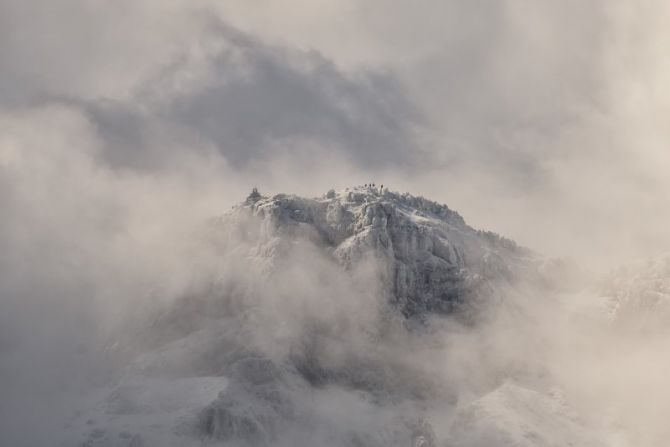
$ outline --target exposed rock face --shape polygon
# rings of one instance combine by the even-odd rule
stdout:
[[[419,316],[428,312],[449,313],[466,301],[476,302],[479,297],[495,295],[494,281],[510,282],[522,268],[525,272],[536,264],[539,257],[511,241],[489,232],[478,231],[468,226],[458,213],[441,204],[407,194],[399,194],[370,187],[357,187],[336,192],[331,190],[321,198],[309,199],[281,194],[270,198],[256,198],[241,205],[222,218],[220,222],[234,221],[242,215],[251,215],[260,219],[260,228],[252,237],[256,237],[260,253],[272,258],[280,253],[282,243],[306,237],[329,252],[338,263],[348,269],[355,269],[364,261],[372,259],[379,265],[383,283],[387,286],[392,300],[405,316]]]

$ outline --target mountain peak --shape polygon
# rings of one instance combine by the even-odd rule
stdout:
[[[448,221],[452,225],[466,226],[465,222],[459,213],[451,209],[446,205],[418,196],[407,193],[394,192],[382,187],[363,185],[336,190],[332,189],[318,197],[310,199],[291,194],[280,193],[270,197],[263,197],[255,187],[251,193],[241,205],[258,209],[272,205],[304,203],[310,201],[316,204],[339,204],[348,208],[359,206],[366,206],[384,204],[390,207],[400,208],[407,214]]]
[[[317,198],[307,198],[283,193],[264,198],[256,189],[244,203],[233,209],[232,214],[250,214],[262,222],[257,240],[260,253],[280,253],[277,248],[278,241],[309,240],[345,269],[356,269],[363,259],[375,259],[380,266],[392,299],[406,316],[422,315],[428,312],[449,313],[460,303],[473,301],[485,295],[484,291],[495,289],[489,285],[493,281],[513,281],[518,271],[536,263],[538,258],[533,252],[518,246],[515,242],[491,232],[477,230],[467,225],[461,216],[446,205],[407,193],[393,192],[379,186],[364,185],[329,191]],[[292,243],[287,243],[284,248],[289,250]]]

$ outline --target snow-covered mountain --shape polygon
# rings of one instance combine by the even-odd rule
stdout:
[[[540,256],[510,240],[488,231],[478,231],[467,225],[460,215],[446,206],[420,197],[396,193],[370,186],[360,186],[337,191],[332,190],[320,198],[308,199],[292,195],[279,194],[272,197],[263,197],[256,191],[249,196],[245,202],[221,218],[219,222],[222,226],[239,225],[240,220],[253,216],[260,227],[253,235],[258,255],[277,260],[281,259],[281,252],[296,239],[307,239],[330,254],[338,264],[350,270],[358,268],[362,262],[374,260],[378,265],[382,280],[394,302],[405,316],[423,315],[427,312],[450,313],[463,304],[470,305],[481,300],[483,296],[493,297],[498,291],[493,283],[510,283],[522,277],[528,278],[531,270],[540,277],[543,260]]]
[[[597,445],[594,434],[580,426],[566,403],[558,407],[554,396],[506,381],[499,363],[514,370],[513,360],[485,359],[497,342],[494,335],[474,340],[467,328],[475,327],[482,312],[502,304],[511,293],[529,287],[534,291],[555,289],[570,268],[561,262],[548,260],[496,234],[471,228],[455,210],[423,198],[365,186],[332,191],[313,199],[281,194],[266,198],[255,190],[243,203],[210,222],[197,246],[208,254],[197,263],[192,287],[178,298],[148,313],[141,313],[107,344],[110,353],[128,364],[118,376],[87,403],[80,413],[68,419],[68,445],[79,443],[88,447],[225,445],[230,446],[406,446],[410,447]],[[471,388],[465,396],[459,394],[464,382]]]

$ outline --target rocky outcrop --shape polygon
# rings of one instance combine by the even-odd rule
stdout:
[[[463,303],[473,304],[484,296],[496,295],[492,282],[513,282],[521,271],[527,274],[529,269],[536,268],[539,257],[527,249],[517,246],[514,242],[490,232],[478,231],[468,226],[460,215],[446,206],[420,197],[380,190],[370,187],[355,187],[337,191],[330,191],[321,198],[307,199],[296,196],[280,194],[269,198],[255,196],[253,201],[248,200],[220,219],[219,223],[238,222],[241,216],[252,216],[260,220],[255,235],[259,253],[267,257],[280,256],[282,243],[298,239],[308,239],[329,253],[338,264],[347,269],[356,269],[363,262],[373,260],[377,265],[391,300],[404,315],[409,317],[421,316],[428,312],[448,313],[461,308]]]

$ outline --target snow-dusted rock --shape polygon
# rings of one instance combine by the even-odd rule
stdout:
[[[522,270],[526,275],[529,269],[536,268],[539,257],[527,249],[517,246],[514,242],[490,232],[479,231],[469,227],[458,213],[441,204],[407,194],[399,194],[371,187],[355,187],[337,191],[330,191],[321,198],[310,199],[281,194],[268,198],[255,195],[220,219],[221,224],[239,223],[244,217],[252,216],[260,220],[257,229],[245,236],[256,239],[258,254],[270,258],[281,255],[282,245],[297,239],[308,239],[331,254],[338,264],[349,269],[356,269],[364,261],[375,260],[380,269],[381,278],[387,287],[392,300],[405,316],[417,316],[426,312],[449,313],[464,302],[473,303],[485,295],[494,295],[497,291],[492,282],[512,282]]]
[[[665,254],[653,258],[624,265],[612,271],[602,282],[599,293],[606,298],[610,313],[614,321],[631,324],[649,329],[657,329],[661,327],[667,327],[667,323],[670,319],[670,254]]]

